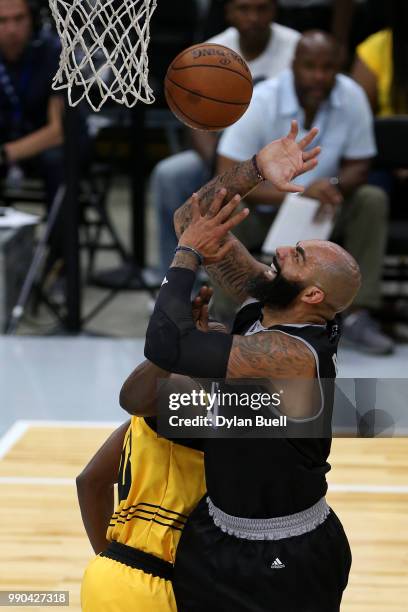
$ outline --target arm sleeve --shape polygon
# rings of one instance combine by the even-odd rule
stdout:
[[[192,316],[191,307],[191,294],[195,278],[195,273],[187,268],[170,268],[166,275],[165,281],[160,290],[153,314],[150,320],[146,334],[145,357],[158,366],[174,373],[203,378],[225,378],[233,339],[231,335],[213,331],[203,332],[196,329]]]

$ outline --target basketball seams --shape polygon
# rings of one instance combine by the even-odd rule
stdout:
[[[185,117],[189,121],[193,122],[196,126],[189,124],[187,125],[195,130],[197,125],[203,128],[203,130],[221,130],[225,128],[225,126],[215,126],[217,125],[209,126],[208,124],[204,124],[200,122],[194,118],[188,115],[181,109],[168,89],[169,88],[165,88],[165,94],[171,101],[173,105],[181,115]]]
[[[168,81],[177,87],[189,93],[198,97],[218,103],[222,104],[226,104],[240,106],[248,106],[250,100],[243,102],[237,102],[217,99],[203,94],[199,92],[195,92],[187,87],[181,85],[169,77],[167,77]]]
[[[175,64],[180,60],[186,55],[191,52],[195,49],[202,47],[221,48],[226,50],[229,54],[233,53],[232,58],[235,54],[239,59],[240,57],[239,53],[224,45],[220,45],[216,43],[199,43],[191,47],[178,54],[169,67],[169,72],[171,68],[172,69],[180,69],[175,67]],[[243,61],[249,75],[249,78],[246,77],[239,72],[235,71],[233,72],[237,72],[252,84],[252,76],[244,59]],[[205,64],[204,67],[213,66],[212,64]],[[225,68],[223,66],[214,66],[218,67]]]
[[[190,64],[190,65],[178,67],[171,65],[168,70],[167,75],[173,70],[176,71],[180,71],[185,70],[191,68],[199,67],[220,69],[235,73],[236,74],[241,77],[248,82],[252,87],[253,81],[237,70],[223,66],[219,66],[214,64]]]

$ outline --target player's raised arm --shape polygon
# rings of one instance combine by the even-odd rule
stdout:
[[[190,296],[202,252],[206,262],[215,263],[224,259],[228,252],[233,248],[230,242],[222,244],[224,238],[230,230],[246,218],[249,211],[246,209],[234,215],[240,198],[236,196],[222,208],[220,200],[215,199],[209,210],[210,215],[204,215],[200,212],[198,198],[194,197],[192,201],[192,223],[182,236],[170,270],[166,276],[167,282],[162,285],[156,305],[147,330],[145,349],[145,356],[157,366],[179,374],[200,377],[236,377],[296,376],[297,372],[314,377],[314,366],[312,354],[306,350],[306,355],[296,346],[298,342],[290,338],[278,338],[276,350],[273,350],[274,339],[268,334],[267,348],[254,337],[247,339],[211,331],[204,333],[197,329],[191,311]],[[247,353],[247,343],[252,356],[246,363],[244,358]],[[298,368],[294,367],[295,360],[301,361]]]
[[[293,120],[288,135],[270,143],[260,150],[258,154],[249,160],[235,164],[232,168],[211,180],[197,192],[201,213],[206,214],[217,192],[224,189],[225,200],[229,201],[234,195],[238,194],[243,197],[259,185],[264,180],[268,180],[278,189],[283,192],[302,192],[305,188],[292,182],[294,178],[314,168],[317,164],[317,157],[320,152],[320,147],[315,147],[309,151],[305,150],[313,141],[318,132],[318,128],[312,128],[304,138],[297,142],[298,126],[297,122]],[[175,212],[175,227],[178,237],[182,234],[191,221],[191,198]]]
[[[302,192],[304,187],[292,183],[294,178],[316,167],[320,147],[315,147],[308,151],[305,150],[313,141],[318,132],[316,128],[311,129],[305,137],[296,143],[298,128],[296,121],[292,121],[291,129],[288,135],[269,144],[250,160],[238,163],[222,174],[214,178],[199,190],[196,196],[200,205],[200,210],[203,215],[209,214],[211,205],[220,198],[222,207],[237,194],[243,197],[262,183],[264,179],[270,181],[275,187],[283,192]],[[206,265],[211,277],[238,302],[242,302],[247,296],[244,285],[244,281],[250,272],[255,272],[263,266],[253,258],[241,242],[230,233],[225,239],[231,242],[231,248],[222,260],[215,264]],[[175,228],[178,238],[191,223],[192,213],[191,209],[192,197],[177,210],[174,217]]]
[[[190,295],[200,264],[208,262],[215,264],[224,259],[234,246],[224,240],[228,232],[245,219],[250,210],[246,209],[234,214],[240,198],[235,197],[223,207],[212,204],[209,210],[210,215],[204,215],[200,212],[198,199],[194,196],[191,207],[192,216],[190,224],[181,237],[171,267],[161,288],[146,334],[145,355],[151,362],[164,369],[187,376],[207,378],[314,378],[316,374],[316,364],[311,350],[301,344],[301,340],[276,331],[272,333],[256,333],[245,337],[210,332],[204,333],[196,328],[191,311]],[[294,278],[285,280],[280,262],[286,258],[281,255],[274,262],[274,269],[265,267],[258,280],[264,285],[279,287],[278,293],[287,292],[287,306],[297,300],[292,315],[296,322],[326,326],[328,321],[332,321],[337,313],[346,309],[352,302],[360,286],[361,276],[355,260],[342,248],[332,243],[322,241],[323,253],[315,247],[307,256],[303,246],[285,247]],[[268,316],[276,319],[276,313],[279,309],[272,308]],[[285,323],[287,315],[282,306],[280,315]],[[279,284],[284,279],[290,286]],[[276,297],[272,304],[280,305]],[[331,274],[327,273],[328,261]],[[263,311],[264,316],[268,314],[265,307]],[[293,293],[297,282],[298,290]]]

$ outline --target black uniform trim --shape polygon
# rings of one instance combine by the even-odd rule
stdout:
[[[171,521],[184,525],[185,521],[180,520],[173,517],[168,517],[161,514],[157,512],[154,512],[142,509],[135,509],[134,511],[127,513],[129,515],[134,515],[138,512],[151,515],[153,516],[157,516],[165,520],[170,522]],[[117,518],[119,518],[129,520],[133,516],[127,517],[126,513],[122,514],[119,514]]]
[[[135,569],[139,569],[148,574],[167,580],[172,580],[173,576],[173,565],[170,563],[153,555],[129,546],[113,541],[112,541],[106,550],[99,555],[102,557],[106,557],[124,564]]]
[[[182,514],[165,508],[159,505],[148,503],[141,502],[137,504],[129,506],[128,508],[122,508],[120,511],[114,512],[112,516],[119,515],[124,512],[132,511],[131,510],[132,508],[136,508],[139,506],[146,506],[159,509],[164,511],[165,512],[177,515],[186,519],[188,518],[187,515]],[[141,511],[148,512],[146,511],[141,509]]]
[[[114,523],[110,523],[108,527],[114,527],[118,524],[126,524],[126,522],[130,522],[130,521],[135,519],[139,519],[143,520],[147,522],[153,522],[160,525],[168,527],[175,530],[182,531],[182,528],[176,526],[172,524],[166,523],[161,522],[154,518],[149,518],[137,515],[133,515],[133,516],[124,520],[116,519]]]

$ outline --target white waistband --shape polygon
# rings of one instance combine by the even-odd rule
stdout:
[[[277,540],[297,536],[311,531],[324,522],[331,511],[324,497],[311,507],[303,511],[290,515],[266,519],[253,519],[234,516],[227,514],[215,506],[208,496],[207,501],[210,515],[215,523],[222,531],[239,538],[253,540]]]

